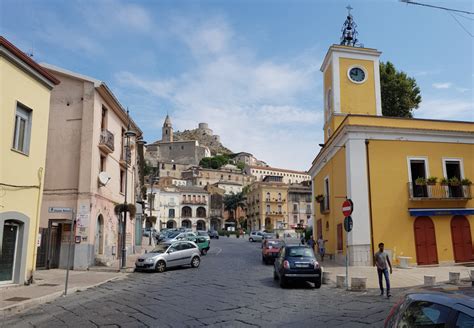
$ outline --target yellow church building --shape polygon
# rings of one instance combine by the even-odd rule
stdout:
[[[379,242],[383,242],[387,251],[396,264],[403,256],[413,265],[449,264],[474,261],[472,238],[474,230],[474,204],[470,182],[474,177],[474,126],[472,122],[386,117],[382,116],[379,65],[380,52],[374,49],[344,45],[334,45],[329,48],[321,67],[324,83],[324,142],[309,171],[313,186],[314,230],[315,239],[322,235],[327,241],[327,253],[335,256],[337,262],[343,262],[347,250],[350,265],[371,265]],[[346,234],[343,224],[342,204],[348,198],[353,201],[353,230]]]
[[[50,106],[50,97],[51,89],[60,82],[6,39],[0,36],[0,104],[1,112],[0,129],[1,133],[0,170],[0,287],[13,284],[22,284],[33,280],[33,274],[36,264],[39,218],[42,197],[46,154],[46,143],[48,135],[48,122]]]

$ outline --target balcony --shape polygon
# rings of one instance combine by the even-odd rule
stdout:
[[[207,201],[206,200],[202,201],[204,200],[186,200],[188,199],[184,200],[184,198],[181,202],[182,204],[197,205],[207,205]]]
[[[407,183],[409,194],[409,199],[413,201],[440,200],[452,200],[456,201],[473,199],[472,198],[471,186],[465,185],[454,186],[446,185],[417,185],[414,183],[411,182]]]
[[[124,166],[125,167],[130,165],[131,161],[131,151],[129,148],[127,152],[125,146],[120,156],[120,160],[119,161],[120,165]]]
[[[114,136],[109,130],[105,129],[103,129],[100,134],[99,147],[101,150],[108,154],[114,151]]]
[[[330,212],[329,205],[329,198],[328,200],[327,196],[324,196],[322,200],[319,204],[320,204],[320,213],[325,214],[329,213]]]
[[[280,203],[285,201],[285,199],[279,199],[273,198],[275,199],[266,199],[265,202],[270,203]]]

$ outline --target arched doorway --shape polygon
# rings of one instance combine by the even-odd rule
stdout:
[[[265,227],[264,225],[265,230],[269,231],[273,231],[274,227],[275,228],[272,222],[272,219],[268,217],[266,218],[265,219]]]
[[[206,229],[206,225],[205,221],[201,220],[198,220],[197,223],[196,230],[200,230],[205,231]]]
[[[183,220],[181,224],[182,227],[187,229],[191,228],[191,221],[189,220]]]
[[[176,228],[176,222],[173,220],[169,220],[168,222],[167,220],[166,228],[168,229],[172,229]]]
[[[100,255],[104,253],[103,249],[104,245],[104,220],[102,215],[100,214],[97,219],[96,233],[95,242],[95,252]]]
[[[471,232],[469,222],[465,216],[454,216],[451,221],[451,232],[453,244],[453,249],[455,262],[465,262],[472,261],[473,257],[472,248],[472,243]]]
[[[423,265],[438,264],[437,249],[435,231],[434,225],[430,217],[416,217],[414,224],[415,239],[417,260],[418,265]]]

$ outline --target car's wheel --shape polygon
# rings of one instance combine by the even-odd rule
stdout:
[[[251,238],[249,238],[249,242],[253,242],[254,240]]]
[[[197,256],[196,256],[192,258],[191,265],[194,268],[198,268],[200,264],[200,258]]]
[[[219,236],[214,237],[217,239],[219,239]]]
[[[321,286],[321,278],[315,278],[317,279],[313,280],[314,286],[315,289],[319,289]]]
[[[273,272],[273,278],[274,280],[278,280],[278,276],[275,270]]]
[[[206,255],[207,253],[207,249],[202,249],[201,252],[202,255]]]
[[[285,288],[287,286],[287,282],[285,278],[281,276],[280,279],[280,283],[279,283],[281,288]]]
[[[166,269],[166,263],[163,261],[158,261],[155,267],[155,271],[161,273],[165,271]]]

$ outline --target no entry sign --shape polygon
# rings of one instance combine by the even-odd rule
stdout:
[[[352,203],[351,199],[348,199],[344,201],[342,205],[342,211],[344,216],[347,217],[351,215],[353,211],[353,201]]]

